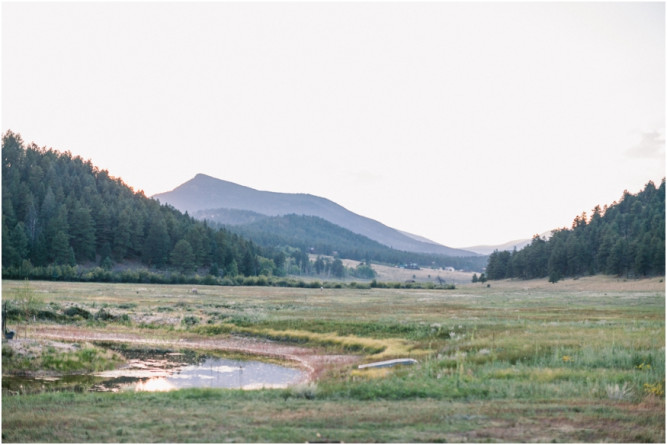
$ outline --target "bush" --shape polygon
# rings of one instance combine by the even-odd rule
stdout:
[[[199,324],[200,320],[198,317],[194,316],[187,316],[182,319],[181,324],[182,324],[189,328],[198,324]]]
[[[41,310],[36,312],[36,318],[41,319],[39,320],[59,321],[63,319],[64,317],[52,311],[48,310]]]
[[[106,321],[112,321],[117,319],[118,317],[114,316],[103,308],[102,308],[95,314],[94,318],[95,320]]]
[[[91,319],[94,317],[91,313],[84,309],[80,308],[77,306],[71,306],[64,310],[64,315],[71,317],[79,316],[85,319]]]

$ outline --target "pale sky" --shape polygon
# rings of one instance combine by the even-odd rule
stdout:
[[[308,193],[328,198],[356,213],[452,247],[502,243],[569,225],[577,214],[619,199],[625,189],[636,194],[651,179],[658,185],[665,172],[665,3],[570,2],[476,3],[241,2],[167,3],[97,2],[47,3],[2,2],[2,132],[11,129],[30,142],[79,155],[149,195],[173,189],[200,172],[261,190]]]

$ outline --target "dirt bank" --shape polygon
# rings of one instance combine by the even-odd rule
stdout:
[[[324,354],[313,348],[287,345],[268,340],[236,336],[210,338],[196,336],[186,333],[180,338],[153,338],[147,335],[99,330],[70,326],[59,326],[43,325],[41,326],[32,326],[30,330],[30,338],[36,340],[44,339],[77,342],[90,342],[99,341],[125,343],[139,345],[155,345],[169,348],[224,351],[255,355],[259,355],[282,360],[292,361],[307,372],[309,381],[315,380],[326,371],[352,365],[360,360],[360,356]]]

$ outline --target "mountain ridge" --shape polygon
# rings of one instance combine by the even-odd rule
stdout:
[[[278,248],[289,246],[310,254],[330,256],[339,256],[345,259],[360,261],[371,261],[391,265],[411,263],[434,267],[453,267],[459,270],[467,270],[482,271],[486,261],[486,256],[464,257],[447,257],[440,255],[398,251],[381,244],[363,235],[355,233],[316,216],[290,214],[263,218],[246,224],[232,225],[223,225],[224,228],[256,243],[263,247]]]
[[[464,247],[461,249],[472,251],[482,255],[491,255],[494,251],[513,250],[515,247],[518,251],[532,242],[532,238],[523,238],[496,245],[477,245],[468,247]],[[548,240],[551,237],[555,230],[550,230],[539,234],[539,238],[544,238]]]
[[[363,235],[393,249],[419,253],[427,253],[451,256],[479,256],[474,252],[452,248],[431,242],[422,241],[423,238],[415,235],[407,235],[380,222],[357,214],[326,198],[304,193],[284,193],[259,190],[200,173],[193,178],[170,191],[153,195],[153,198],[194,215],[203,210],[230,209],[245,210],[269,216],[278,216],[290,214],[317,216],[352,232]]]

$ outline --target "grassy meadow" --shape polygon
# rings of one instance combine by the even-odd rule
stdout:
[[[2,439],[6,442],[482,442],[665,442],[665,290],[662,278],[628,281],[605,277],[589,277],[552,284],[545,281],[508,281],[462,285],[452,290],[418,289],[324,289],[196,286],[162,285],[3,281],[2,299],[18,309],[8,323],[23,343],[44,341],[44,332],[67,339],[119,341],[130,338],[165,345],[210,345],[237,338],[265,345],[267,351],[289,344],[322,356],[353,356],[342,364],[319,367],[315,380],[289,388],[257,391],[193,389],[162,393],[106,393],[84,392],[2,393]],[[27,360],[3,341],[3,376],[26,369],[36,373],[47,360]],[[356,365],[396,357],[413,357],[420,362],[413,366],[359,370]],[[87,357],[106,357],[105,366],[118,365],[99,345],[85,347]],[[31,313],[18,303],[26,292],[30,294]],[[81,357],[81,350],[62,353]]]

